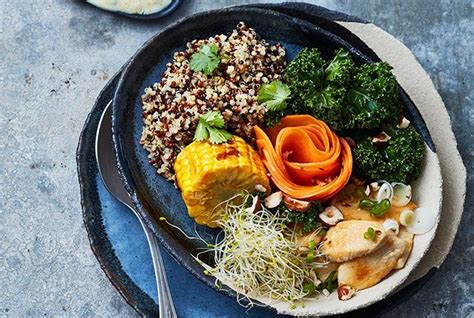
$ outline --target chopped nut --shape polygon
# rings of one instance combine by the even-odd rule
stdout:
[[[322,213],[319,214],[319,218],[320,218],[322,222],[329,226],[332,226],[341,221],[345,218],[341,211],[337,208],[333,206],[328,206],[330,207],[325,208]]]
[[[377,192],[380,188],[379,184],[377,183],[379,182],[374,182],[370,183],[370,188],[371,188],[373,192]]]
[[[252,205],[250,207],[246,208],[246,212],[249,213],[254,213],[260,211],[261,211],[261,205],[259,196],[254,196],[252,200]]]
[[[256,184],[255,187],[255,189],[259,192],[266,193],[267,191],[267,190],[264,186],[260,184]]]
[[[388,134],[383,131],[382,132],[372,138],[372,143],[377,144],[375,145],[380,145],[385,143],[388,142],[391,138]]]
[[[402,118],[401,116],[398,122],[397,127],[397,128],[401,129],[405,129],[406,128],[410,125],[410,121],[406,118],[402,116]]]
[[[283,201],[286,207],[291,210],[293,211],[304,212],[308,211],[311,205],[312,204],[308,201],[299,200],[291,197],[287,195],[283,195]]]
[[[339,286],[337,290],[339,300],[343,300],[342,301],[352,298],[356,291],[356,290],[349,286],[344,284],[343,284]]]
[[[281,203],[283,198],[283,193],[280,191],[276,191],[278,192],[275,192],[265,198],[265,202],[264,202],[266,207],[271,209],[277,207]]]
[[[371,192],[371,187],[368,185],[367,184],[365,191],[364,191],[367,196],[369,196]]]

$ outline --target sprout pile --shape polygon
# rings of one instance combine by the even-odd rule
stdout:
[[[212,252],[215,260],[214,268],[200,261],[206,270],[206,274],[212,275],[220,282],[234,287],[242,293],[238,297],[239,302],[245,299],[248,304],[242,304],[249,307],[255,305],[249,297],[270,297],[276,301],[283,300],[288,302],[293,306],[309,294],[308,283],[319,284],[313,268],[326,265],[325,258],[316,247],[314,254],[314,261],[308,264],[305,257],[291,239],[294,234],[285,224],[287,217],[270,211],[262,206],[261,210],[255,213],[247,213],[245,202],[251,201],[253,197],[247,194],[239,195],[244,200],[239,200],[243,204],[234,204],[236,197],[224,202],[226,213],[221,225],[223,230],[213,246],[208,244],[209,248],[204,253]]]

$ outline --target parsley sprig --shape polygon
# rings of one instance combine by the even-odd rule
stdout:
[[[199,141],[209,140],[211,143],[216,144],[223,143],[227,141],[232,138],[232,134],[223,129],[225,125],[224,119],[220,113],[216,111],[211,111],[201,116],[200,116],[198,124],[194,136],[194,140]]]
[[[194,53],[191,57],[190,64],[190,69],[197,72],[201,72],[207,75],[211,74],[218,66],[220,63],[220,58],[218,54],[218,46],[215,44],[211,44],[209,45],[201,45],[199,52]]]

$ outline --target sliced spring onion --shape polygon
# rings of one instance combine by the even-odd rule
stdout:
[[[389,199],[384,199],[379,202],[375,202],[367,198],[366,199],[362,199],[359,203],[359,208],[368,211],[374,216],[380,217],[381,216],[387,212],[390,208],[391,204]]]
[[[382,200],[387,199],[390,201],[392,200],[393,196],[393,188],[391,184],[385,181],[383,181],[377,193],[377,194],[376,198],[377,202],[381,202]]]
[[[370,211],[371,214],[375,216],[379,217],[385,214],[390,208],[391,204],[389,199],[383,199],[383,200],[375,204]]]
[[[359,207],[364,210],[370,211],[376,203],[369,199],[362,199],[359,203]]]
[[[315,241],[310,241],[308,245],[309,250],[307,255],[306,258],[306,263],[310,263],[314,260],[315,254],[315,248],[316,244]]]
[[[436,218],[432,211],[426,208],[417,208],[414,212],[414,219],[413,223],[409,226],[407,226],[407,230],[413,234],[424,234],[431,230],[435,226],[436,222]]]
[[[318,290],[322,291],[325,296],[327,296],[331,293],[336,290],[338,286],[337,277],[337,271],[332,271],[325,280],[321,284],[317,286],[317,290]]]
[[[370,226],[364,234],[364,238],[370,240],[375,241],[376,239],[376,237],[375,230],[371,227]]]
[[[412,210],[406,209],[400,213],[400,223],[405,226],[408,227],[409,227],[414,224],[415,218],[415,214]]]
[[[393,190],[393,194],[392,203],[394,206],[399,207],[407,205],[411,200],[412,196],[412,189],[410,185],[406,185],[402,183],[392,183]]]

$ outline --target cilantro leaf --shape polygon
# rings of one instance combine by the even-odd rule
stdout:
[[[222,143],[223,143],[232,138],[232,134],[222,129],[218,129],[213,127],[209,127],[208,129],[210,137],[209,138],[210,142],[215,144]]]
[[[212,111],[200,116],[198,124],[194,136],[194,140],[199,141],[209,140],[211,143],[216,144],[223,143],[227,141],[232,138],[232,134],[223,129],[225,125],[224,119],[220,113],[215,111]]]
[[[220,113],[215,111],[211,111],[203,115],[200,120],[203,120],[208,124],[213,127],[219,128],[223,128],[225,125],[224,119]]]
[[[208,45],[201,45],[199,52],[194,53],[191,57],[190,62],[190,69],[197,72],[201,72],[207,75],[211,74],[218,66],[220,63],[220,58],[218,54],[218,46],[215,44]]]
[[[209,133],[207,129],[206,124],[202,124],[200,120],[197,126],[194,137],[194,140],[201,141],[207,140],[209,137]]]
[[[263,103],[268,110],[273,111],[280,111],[286,108],[287,104],[286,100],[290,97],[290,91],[289,87],[285,84],[278,80],[275,80],[267,84],[264,84],[260,87],[257,98],[258,102]]]

